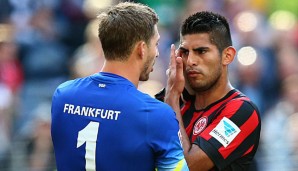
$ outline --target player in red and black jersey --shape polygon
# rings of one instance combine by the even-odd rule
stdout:
[[[185,103],[181,110],[184,125],[188,136],[191,142],[198,145],[212,160],[219,170],[223,169],[228,166],[238,168],[233,170],[242,170],[250,163],[246,163],[253,158],[258,146],[260,127],[258,112],[252,102],[244,95],[234,88],[225,96],[221,99],[200,110],[195,109],[194,101],[190,100]],[[230,121],[236,124],[240,131],[239,133],[234,131],[237,135],[230,141],[225,138],[229,130],[233,131],[233,127],[229,127],[228,122]],[[221,130],[225,134],[219,135]],[[212,136],[212,132],[217,131]],[[241,160],[237,159],[242,156]],[[215,129],[218,125],[219,129]],[[229,145],[229,148],[224,147]],[[221,120],[223,124],[220,124]]]
[[[236,89],[232,87],[228,78],[228,65],[233,61],[237,51],[232,46],[232,42],[228,22],[223,16],[209,12],[198,12],[187,18],[183,23],[181,30],[180,44],[177,51],[172,44],[170,65],[168,71],[168,80],[164,100],[173,107],[180,124],[184,153],[186,160],[191,171],[226,170],[240,171],[244,170],[248,170],[250,165],[257,150],[259,142],[261,125],[260,116],[257,108],[249,98]],[[189,92],[194,95],[186,95],[185,92]]]

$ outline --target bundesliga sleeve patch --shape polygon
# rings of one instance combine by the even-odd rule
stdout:
[[[216,139],[225,147],[227,147],[234,139],[240,132],[241,131],[237,125],[235,124],[229,119],[225,117],[218,123],[218,124],[209,134]]]

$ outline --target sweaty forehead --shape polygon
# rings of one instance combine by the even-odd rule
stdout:
[[[211,43],[210,38],[210,37],[208,33],[200,33],[198,34],[189,34],[182,36],[180,42],[180,46],[186,49],[191,49],[201,47],[215,46]]]

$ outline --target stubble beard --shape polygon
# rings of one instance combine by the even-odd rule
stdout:
[[[216,72],[212,73],[208,76],[204,76],[210,79],[200,80],[194,80],[192,77],[191,79],[187,77],[187,81],[188,81],[190,86],[195,92],[199,93],[204,92],[211,89],[216,86],[219,82],[221,74],[221,69],[219,68]],[[210,77],[211,76],[213,77]]]
[[[151,71],[149,70],[150,62],[151,64],[150,60],[147,60],[144,65],[143,68],[143,69],[140,76],[139,81],[145,81],[149,80],[149,75]]]

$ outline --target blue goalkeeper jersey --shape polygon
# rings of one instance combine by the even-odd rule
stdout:
[[[141,92],[128,80],[120,76],[109,73],[101,72],[88,77],[72,80],[61,84],[56,90],[53,96],[52,103],[52,115],[51,132],[54,148],[57,167],[58,171],[143,171],[151,171],[156,170],[165,171],[188,170],[183,154],[183,150],[179,138],[179,127],[174,112],[171,107]]]

